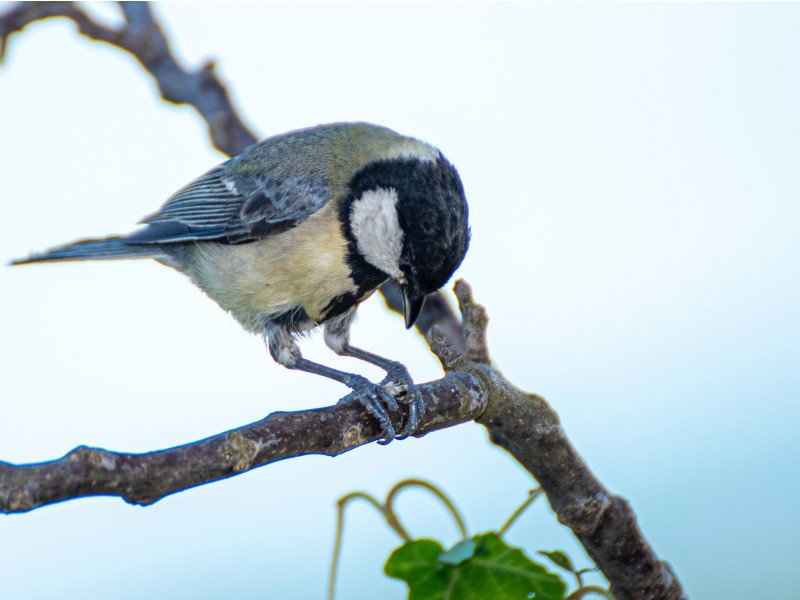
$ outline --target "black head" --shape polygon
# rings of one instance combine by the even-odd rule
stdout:
[[[361,170],[351,182],[350,202],[346,203],[348,236],[355,244],[351,243],[351,250],[357,250],[356,262],[365,262],[398,281],[404,293],[406,326],[411,327],[417,318],[426,294],[434,292],[445,284],[464,258],[469,242],[468,209],[462,184],[455,168],[440,154],[436,160],[422,160],[418,158],[404,158],[379,161]],[[365,228],[364,221],[374,222],[372,214],[362,211],[361,225],[355,223],[356,205],[365,198],[376,198],[376,206],[394,205],[399,236],[392,236],[392,223],[384,224],[367,234],[362,233]],[[370,251],[363,239],[371,236],[381,241],[373,243],[377,250]],[[387,254],[375,258],[384,248]]]

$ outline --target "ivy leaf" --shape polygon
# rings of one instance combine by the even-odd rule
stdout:
[[[407,542],[393,551],[384,567],[385,573],[390,577],[408,582],[410,591],[408,600],[424,600],[436,598],[445,598],[441,594],[437,595],[443,584],[447,584],[447,573],[443,572],[437,558],[445,551],[438,542],[427,539],[420,539]]]
[[[537,551],[537,553],[546,557],[556,565],[563,569],[572,573],[577,573],[570,557],[562,551],[558,550],[555,550],[550,552],[546,551]]]
[[[388,576],[406,581],[409,587],[409,600],[484,600],[488,598],[495,600],[563,600],[566,590],[563,580],[557,575],[549,572],[541,565],[530,560],[520,549],[509,546],[494,532],[473,537],[473,547],[463,541],[446,553],[440,544],[432,540],[422,539],[408,542],[394,551],[385,565],[385,571]]]

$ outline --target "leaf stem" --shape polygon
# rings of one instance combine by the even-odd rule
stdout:
[[[541,495],[542,491],[540,488],[535,488],[529,492],[529,496],[515,511],[501,528],[498,532],[498,536],[502,537],[529,506]]]
[[[333,554],[330,569],[328,589],[328,600],[334,600],[335,593],[335,589],[342,544],[344,525],[344,514],[346,506],[352,501],[358,499],[365,500],[386,518],[387,522],[404,541],[410,540],[410,536],[402,527],[399,522],[392,523],[387,516],[385,508],[376,498],[364,492],[357,491],[345,495],[337,501],[337,515],[335,540]]]
[[[334,600],[336,582],[343,538],[345,508],[352,501],[358,499],[365,500],[383,516],[387,523],[404,542],[408,542],[412,540],[411,536],[401,523],[394,509],[394,501],[401,490],[410,487],[421,487],[429,491],[439,498],[452,515],[463,539],[467,539],[468,535],[463,519],[452,501],[435,485],[426,481],[417,479],[407,479],[401,481],[391,488],[383,505],[373,496],[365,492],[355,491],[341,497],[337,502],[337,520],[334,547],[329,576],[328,593],[328,600]]]
[[[392,488],[387,495],[385,503],[385,510],[387,521],[391,518],[400,527],[399,519],[394,509],[394,501],[398,494],[404,489],[411,487],[420,487],[427,490],[436,496],[445,506],[449,511],[453,517],[462,539],[468,539],[468,533],[463,519],[455,505],[438,487],[431,483],[423,480],[411,478],[401,481]],[[390,526],[393,522],[389,522]]]

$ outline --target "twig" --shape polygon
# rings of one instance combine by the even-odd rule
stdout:
[[[119,2],[127,23],[122,27],[117,29],[99,24],[77,4],[72,2],[27,2],[19,4],[0,18],[0,60],[7,49],[9,37],[31,23],[49,18],[60,17],[70,19],[76,24],[81,35],[93,40],[106,43],[121,49],[132,55],[155,80],[163,99],[171,103],[192,105],[207,124],[212,142],[219,151],[231,157],[258,140],[239,117],[226,88],[215,72],[215,64],[209,60],[200,70],[191,72],[181,67],[173,55],[167,40],[146,2]]]
[[[75,498],[100,495],[117,496],[132,504],[149,505],[168,495],[199,485],[233,476],[280,460],[311,454],[334,456],[380,438],[380,428],[358,402],[318,409],[294,412],[276,412],[261,421],[186,445],[144,454],[124,454],[97,448],[79,447],[56,461],[24,465],[0,462],[0,513],[23,512],[49,504]],[[454,373],[438,381],[420,386],[426,405],[425,417],[417,435],[473,420],[484,411],[486,400],[477,382],[471,375]],[[398,428],[407,416],[407,409],[396,417]]]

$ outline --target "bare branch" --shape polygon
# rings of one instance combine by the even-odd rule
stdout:
[[[659,599],[678,600],[685,597],[679,581],[668,564],[659,560],[641,533],[635,515],[624,498],[610,494],[589,469],[569,441],[554,410],[539,396],[523,392],[512,385],[490,364],[486,338],[487,317],[484,308],[473,301],[470,287],[460,280],[455,286],[462,314],[467,347],[465,355],[460,358],[451,354],[443,364],[448,374],[468,372],[481,381],[481,388],[489,399],[486,411],[476,420],[487,427],[493,442],[508,451],[539,483],[560,522],[571,529],[611,584],[612,593],[620,600]],[[431,346],[440,348],[439,341]]]
[[[0,18],[0,59],[7,48],[9,37],[31,23],[48,18],[63,17],[75,22],[81,35],[96,41],[107,43],[128,52],[154,77],[163,99],[176,104],[186,104],[194,107],[207,124],[212,142],[219,151],[232,156],[258,140],[242,121],[234,107],[227,90],[214,71],[214,62],[208,62],[198,71],[190,72],[179,65],[172,53],[169,44],[146,2],[120,2],[127,24],[119,29],[110,28],[96,22],[78,4],[71,2],[22,2]]]
[[[332,407],[296,412],[276,412],[261,421],[186,445],[144,454],[124,454],[97,448],[79,447],[56,461],[25,465],[16,465],[0,462],[0,513],[24,512],[49,504],[79,497],[103,495],[119,496],[131,504],[149,505],[168,495],[199,485],[226,478],[284,459],[313,454],[334,456],[380,438],[380,427],[358,402],[347,402]],[[438,381],[420,386],[426,403],[426,412],[418,435],[472,420],[484,411],[486,400],[476,380],[470,374],[454,373]],[[407,408],[397,417],[404,422],[407,417]]]

